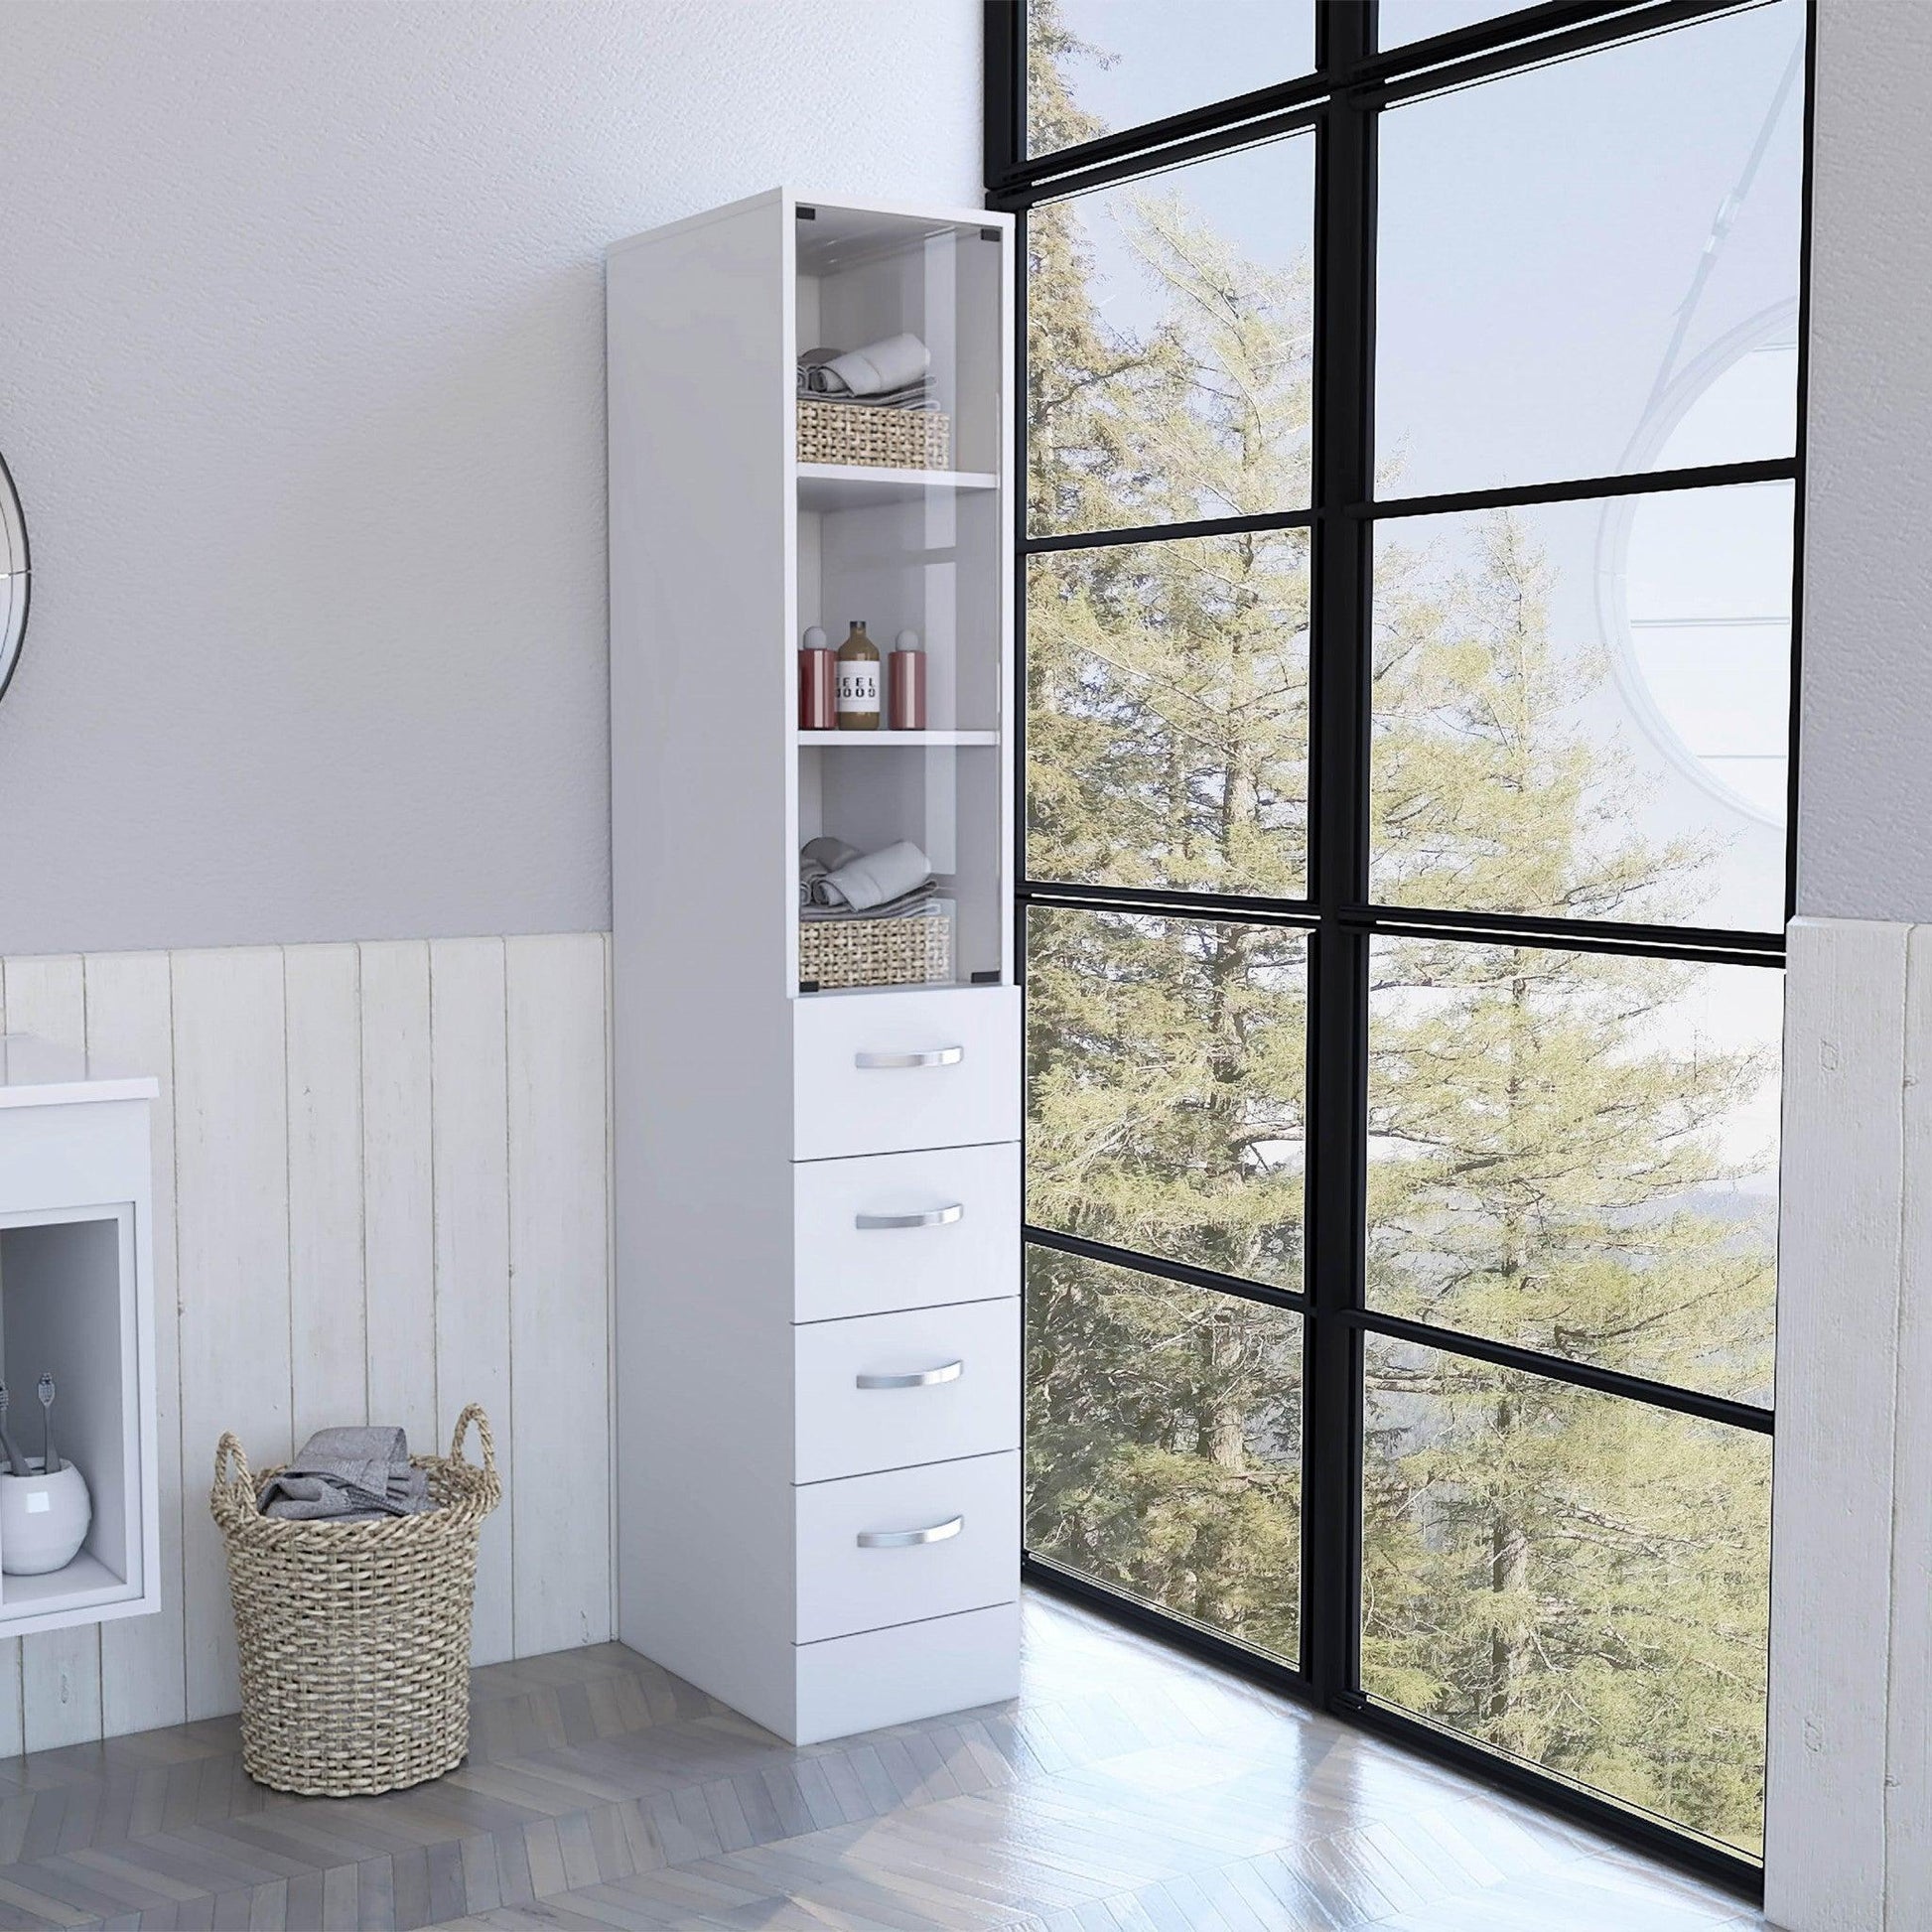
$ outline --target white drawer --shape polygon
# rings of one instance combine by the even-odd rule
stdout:
[[[1018,1601],[929,1620],[797,1646],[794,1741],[800,1745],[1004,1701],[1018,1695],[1021,1650]]]
[[[1019,1294],[1020,1148],[1011,1143],[793,1165],[795,1319],[807,1322]]]
[[[796,1328],[795,1480],[804,1483],[1018,1449],[1020,1437],[1020,1303],[1010,1299],[802,1325]]]
[[[1017,987],[986,987],[799,997],[794,1003],[794,1157],[804,1160],[1018,1140],[1020,1131],[1020,1007]]]
[[[1019,1589],[1020,1499],[1018,1453],[1011,1452],[809,1485],[796,1489],[797,1643],[808,1642],[1015,1600]],[[932,1538],[878,1548],[860,1538]]]

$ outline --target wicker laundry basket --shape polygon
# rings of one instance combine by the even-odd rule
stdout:
[[[411,1457],[428,1475],[434,1510],[372,1522],[290,1521],[260,1515],[256,1479],[233,1433],[222,1435],[209,1507],[225,1544],[240,1666],[242,1757],[247,1773],[260,1784],[296,1794],[334,1796],[372,1794],[418,1784],[453,1769],[467,1754],[472,1615],[481,1524],[501,1498],[489,1425],[482,1407],[472,1404],[458,1420],[449,1456]],[[462,1458],[464,1437],[474,1422],[482,1439],[482,1467]]]

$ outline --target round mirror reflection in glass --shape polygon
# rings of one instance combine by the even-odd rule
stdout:
[[[18,659],[27,619],[30,581],[27,533],[19,500],[4,461],[0,459],[0,696],[4,696]]]

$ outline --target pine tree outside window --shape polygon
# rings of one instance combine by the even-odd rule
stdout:
[[[1024,516],[1018,562],[1026,678],[1022,897],[1028,1021],[1027,1550],[1029,1573],[1749,1886],[1761,1839],[1775,1259],[1778,1059],[1789,851],[1808,16],[1803,3],[1492,6],[1461,0],[1175,7],[1159,0],[995,0],[989,8],[989,198],[1025,216]]]

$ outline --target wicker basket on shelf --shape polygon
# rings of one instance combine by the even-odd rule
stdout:
[[[946,470],[950,464],[950,418],[945,414],[813,399],[797,400],[797,460],[801,463],[893,468]]]
[[[428,1475],[432,1510],[375,1521],[283,1520],[259,1513],[258,1487],[236,1436],[224,1433],[217,1448],[210,1509],[224,1541],[239,1656],[242,1759],[251,1779],[281,1791],[326,1797],[373,1794],[418,1784],[453,1769],[468,1753],[472,1617],[481,1524],[502,1497],[489,1426],[482,1407],[472,1404],[459,1417],[449,1456],[411,1457]],[[465,1435],[476,1424],[484,1457],[480,1467],[461,1456]]]
[[[952,918],[945,912],[917,916],[881,919],[800,920],[799,979],[824,988],[912,984],[949,980],[952,975]]]

